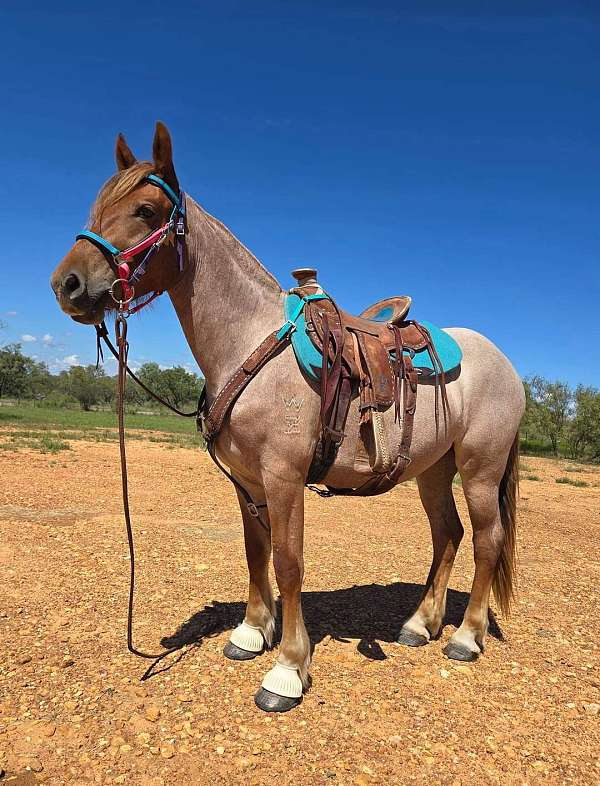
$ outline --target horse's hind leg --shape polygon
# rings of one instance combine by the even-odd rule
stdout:
[[[398,638],[398,642],[410,646],[423,646],[439,635],[445,611],[447,587],[450,574],[463,533],[463,528],[457,512],[452,491],[452,483],[456,470],[454,454],[452,448],[444,457],[417,478],[420,497],[430,522],[433,545],[433,558],[425,589],[416,611],[404,624]]]
[[[263,527],[256,517],[251,515],[243,498],[238,491],[238,498],[243,520],[245,547],[249,573],[249,596],[244,621],[232,632],[229,643],[225,645],[224,654],[232,660],[249,660],[261,653],[265,646],[271,648],[275,626],[275,604],[269,579],[269,564],[271,552],[271,543],[270,532]],[[260,508],[261,519],[268,525],[269,521],[267,508]],[[253,488],[253,499],[257,501],[261,498]]]
[[[475,660],[483,649],[488,628],[489,602],[490,592],[493,586],[495,595],[503,613],[508,613],[513,592],[513,573],[515,565],[515,544],[516,498],[518,479],[518,433],[511,448],[495,452],[487,451],[473,452],[462,448],[456,453],[473,530],[475,573],[469,602],[461,625],[454,633],[444,651],[448,658],[460,660]]]

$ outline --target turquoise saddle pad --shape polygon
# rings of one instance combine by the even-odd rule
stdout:
[[[291,333],[291,341],[298,362],[303,371],[313,380],[319,379],[322,365],[322,355],[314,345],[307,332],[304,311],[295,320],[296,330]],[[462,352],[456,341],[446,332],[427,321],[419,321],[429,331],[443,368],[446,373],[451,371],[460,365],[462,357]],[[424,375],[431,375],[435,372],[427,349],[415,354],[413,358],[413,365],[418,369],[422,369]],[[291,319],[297,310],[301,300],[296,294],[290,294],[286,297],[284,310],[286,320]]]

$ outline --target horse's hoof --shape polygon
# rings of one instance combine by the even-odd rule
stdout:
[[[284,697],[262,688],[261,687],[255,695],[255,703],[260,709],[266,712],[286,712],[298,706],[302,702],[302,697],[296,698],[292,698]]]
[[[229,659],[237,661],[244,661],[253,659],[258,656],[262,652],[254,652],[247,650],[241,648],[229,641],[224,647],[223,654]]]
[[[447,646],[443,649],[443,653],[447,658],[459,661],[470,662],[477,660],[479,653],[471,650],[464,646],[450,641]]]
[[[411,647],[419,647],[424,646],[429,643],[429,639],[422,635],[408,629],[403,628],[397,638],[397,643]]]

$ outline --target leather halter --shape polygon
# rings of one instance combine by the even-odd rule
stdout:
[[[122,310],[135,298],[134,286],[146,273],[149,261],[169,235],[174,231],[176,235],[176,241],[179,272],[183,270],[184,264],[185,208],[185,195],[181,190],[179,195],[161,178],[154,174],[149,174],[141,182],[148,182],[160,188],[170,200],[173,206],[168,222],[128,248],[120,250],[104,237],[90,230],[84,230],[76,235],[76,240],[87,240],[107,254],[116,270],[118,278],[114,281],[110,289],[111,296]],[[126,309],[128,314],[133,314],[148,304],[163,292],[157,290],[146,300],[131,309]],[[148,251],[132,273],[128,262],[144,251]],[[114,294],[113,290],[116,283],[121,285],[122,299],[118,299]]]

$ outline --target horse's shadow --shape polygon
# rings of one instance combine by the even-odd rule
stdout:
[[[415,609],[424,589],[422,585],[398,582],[387,585],[372,584],[327,591],[303,592],[302,599],[304,617],[313,648],[327,636],[339,641],[358,640],[357,650],[366,658],[377,660],[387,659],[379,642],[395,642],[402,623]],[[201,646],[204,640],[236,627],[244,619],[245,603],[214,601],[182,624],[175,633],[163,638],[160,644],[170,649]],[[448,589],[446,616],[443,625],[460,625],[469,597],[468,593]],[[502,641],[503,635],[493,614],[490,612],[489,634]],[[152,665],[145,675],[149,677],[158,672]],[[276,641],[280,637],[278,627]],[[171,666],[164,666],[160,671]]]

